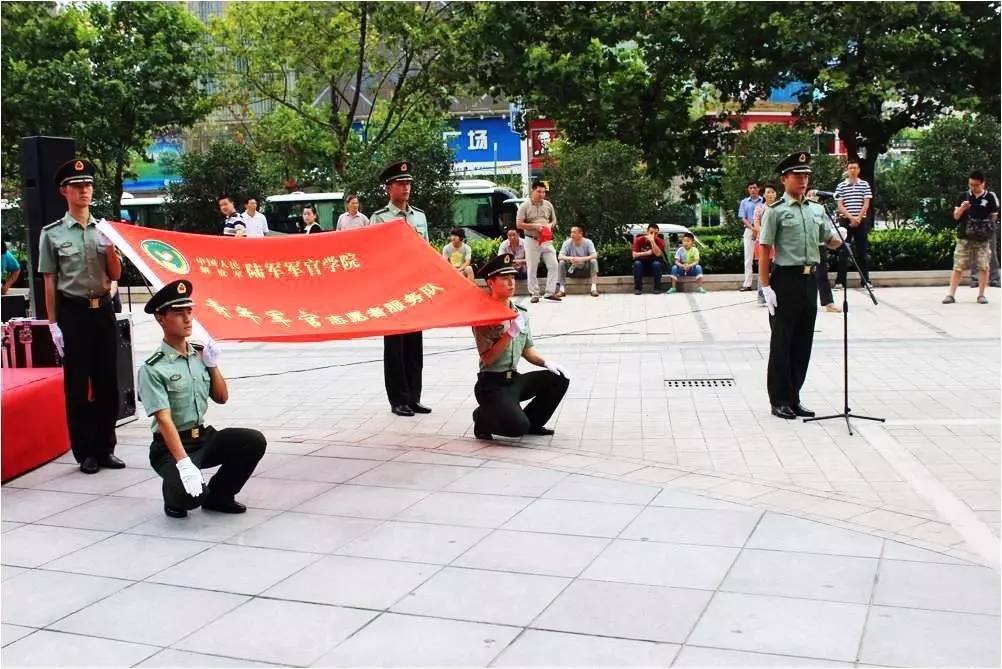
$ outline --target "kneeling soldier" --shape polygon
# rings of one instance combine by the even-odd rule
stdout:
[[[151,299],[143,310],[154,315],[164,332],[164,341],[139,369],[138,382],[140,396],[148,415],[153,416],[153,439],[150,452],[150,464],[163,479],[164,511],[169,517],[184,518],[188,510],[200,507],[225,513],[243,513],[247,508],[233,499],[251,475],[266,449],[266,438],[258,430],[239,428],[229,428],[218,431],[201,423],[210,398],[221,405],[228,400],[227,383],[217,366],[220,352],[212,340],[204,347],[187,342],[192,330],[192,284],[184,279],[165,285]],[[206,488],[200,469],[220,466]]]
[[[510,301],[515,289],[515,271],[511,255],[494,256],[479,272],[479,277],[486,279],[492,298],[512,308],[512,319],[496,325],[479,326],[473,328],[480,359],[480,371],[474,393],[480,406],[473,413],[475,436],[480,439],[491,439],[494,433],[511,437],[527,435],[553,435],[554,431],[543,426],[553,414],[568,388],[569,378],[567,371],[555,363],[545,361],[534,348],[526,310]],[[547,370],[519,374],[516,368],[520,358]],[[519,402],[532,400],[523,411]]]

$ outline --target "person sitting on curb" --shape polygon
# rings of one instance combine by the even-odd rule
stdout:
[[[579,226],[573,226],[570,231],[570,237],[564,241],[558,256],[559,266],[558,295],[564,298],[568,273],[575,276],[584,275],[586,270],[591,279],[590,295],[594,297],[599,295],[597,288],[596,279],[598,275],[598,254],[593,242],[583,236],[583,228]]]
[[[682,278],[695,277],[697,282],[697,293],[707,293],[702,285],[703,279],[703,272],[699,263],[700,255],[694,244],[695,239],[693,233],[687,232],[683,234],[682,245],[675,253],[675,262],[671,271],[672,287],[668,291],[669,295],[677,292],[677,281]]]
[[[506,232],[506,239],[501,242],[496,255],[510,255],[515,269],[515,278],[519,280],[526,280],[527,276],[526,271],[526,266],[525,245],[517,229],[513,227],[509,227]]]
[[[648,272],[652,274],[654,286],[653,293],[659,295],[662,291],[662,276],[664,268],[663,258],[665,247],[665,241],[659,234],[659,225],[652,223],[647,226],[645,234],[637,235],[634,239],[632,249],[634,285],[634,294],[639,296],[642,292],[642,283],[643,275]]]
[[[443,258],[447,261],[470,281],[474,281],[474,274],[471,266],[472,258],[472,251],[469,245],[465,244],[465,231],[461,228],[456,227],[450,231],[450,242],[445,245],[442,250]]]

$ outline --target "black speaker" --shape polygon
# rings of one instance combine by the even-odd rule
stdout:
[[[118,410],[117,416],[119,421],[135,417],[137,406],[136,399],[131,317],[126,314],[118,314],[116,326],[117,356],[117,375],[119,395]]]
[[[3,295],[0,299],[0,318],[5,322],[14,318],[27,318],[28,314],[28,300],[26,295]]]
[[[21,152],[22,156],[21,164],[23,183],[21,205],[27,220],[27,234],[29,293],[31,297],[31,311],[36,319],[47,319],[44,294],[44,280],[37,270],[38,262],[39,237],[42,227],[62,217],[67,211],[66,201],[59,193],[53,181],[57,169],[64,163],[75,157],[75,143],[73,139],[59,137],[34,136],[22,138]]]

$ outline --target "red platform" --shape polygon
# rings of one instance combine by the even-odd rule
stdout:
[[[63,370],[59,368],[2,368],[2,394],[0,398],[2,405],[2,438],[0,442],[1,478],[5,482],[58,457],[70,449],[63,390]]]

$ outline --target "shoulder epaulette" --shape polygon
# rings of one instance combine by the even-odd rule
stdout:
[[[423,210],[412,205],[410,205],[410,208],[414,211],[421,213],[425,213]]]
[[[388,207],[384,207],[379,209],[372,213],[372,217],[373,216],[390,211]]]
[[[54,227],[58,225],[63,221],[60,219],[44,226],[42,230],[46,230]]]
[[[528,312],[528,309],[518,304],[513,304],[513,305],[516,309],[524,312]]]
[[[145,360],[145,364],[150,365],[154,364],[164,357],[163,352],[159,350],[155,352]]]
[[[204,350],[204,345],[200,343],[191,342],[191,346],[196,352],[200,353]]]
[[[775,207],[783,202],[783,200],[782,199],[778,199],[770,205],[768,206],[771,208]]]

